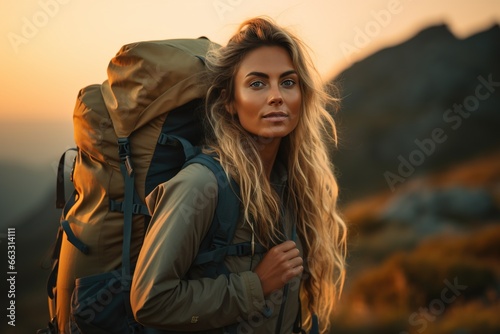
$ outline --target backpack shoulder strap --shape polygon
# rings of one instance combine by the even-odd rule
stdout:
[[[233,179],[229,178],[218,161],[213,156],[202,153],[196,156],[185,163],[184,167],[191,164],[196,163],[202,164],[211,170],[214,174],[217,180],[218,188],[218,201],[211,226],[206,236],[201,244],[199,252],[193,263],[196,265],[207,264],[206,277],[214,277],[221,274],[229,275],[229,271],[224,264],[225,257],[229,255],[234,256],[238,256],[249,255],[253,253],[263,253],[266,249],[260,245],[254,245],[250,242],[246,242],[237,244],[232,244],[233,237],[239,220],[240,210],[239,186]]]
[[[197,163],[203,165],[211,170],[217,179],[218,191],[218,200],[212,224],[207,236],[199,249],[205,249],[209,248],[214,244],[221,247],[228,245],[231,241],[235,231],[235,226],[238,220],[240,208],[239,191],[239,187],[235,181],[229,178],[220,164],[213,156],[201,153],[189,160],[184,164],[183,168],[191,164]]]

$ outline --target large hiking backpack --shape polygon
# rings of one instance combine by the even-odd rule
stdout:
[[[218,205],[210,231],[201,245],[198,263],[213,263],[208,266],[215,273],[224,272],[223,265],[214,258],[223,260],[224,254],[241,255],[250,253],[250,246],[230,247],[239,213],[238,189],[234,181],[229,181],[217,161],[210,156],[199,154],[198,146],[203,136],[202,125],[198,114],[203,108],[204,87],[198,83],[204,70],[204,58],[209,48],[218,46],[204,38],[141,42],[123,46],[108,66],[108,78],[104,83],[87,86],[79,92],[74,113],[74,136],[77,147],[72,178],[75,190],[67,201],[62,194],[64,187],[59,186],[57,204],[63,211],[56,245],[53,255],[53,269],[48,281],[49,306],[52,319],[49,328],[39,332],[57,332],[58,325],[73,333],[128,333],[143,332],[143,328],[134,321],[128,298],[132,272],[140,250],[149,219],[143,198],[158,185],[170,179],[185,165],[192,163],[202,163],[211,169],[217,177],[219,189]],[[61,175],[57,177],[60,184],[63,178],[64,157],[60,164]],[[225,238],[214,238],[217,233]]]

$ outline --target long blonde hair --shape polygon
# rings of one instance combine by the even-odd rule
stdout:
[[[334,122],[326,107],[327,103],[335,104],[339,101],[327,93],[302,43],[293,34],[278,26],[269,19],[259,17],[244,22],[225,47],[210,52],[207,56],[208,79],[209,85],[206,102],[211,135],[208,139],[209,150],[217,154],[224,170],[239,183],[245,223],[255,224],[259,241],[267,246],[278,241],[281,232],[278,223],[280,215],[280,199],[267,179],[259,153],[259,147],[266,139],[254,136],[244,130],[236,117],[228,112],[226,107],[234,101],[234,77],[243,58],[251,51],[262,46],[281,46],[288,52],[299,77],[299,83],[302,96],[302,110],[298,126],[281,142],[280,151],[285,152],[290,198],[297,216],[297,230],[304,247],[304,258],[308,272],[302,283],[301,298],[310,311],[304,321],[306,326],[310,325],[310,313],[315,313],[320,320],[321,331],[326,332],[330,324],[330,319],[344,282],[346,247],[346,226],[336,208],[338,189],[329,155],[329,147],[336,144],[337,137]]]

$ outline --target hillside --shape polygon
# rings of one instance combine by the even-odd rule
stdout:
[[[497,127],[500,122],[500,28],[496,26],[463,40],[456,39],[444,25],[428,28],[402,44],[383,50],[354,65],[340,74],[334,81],[340,86],[342,99],[341,111],[336,115],[341,139],[340,148],[333,159],[340,173],[339,181],[346,200],[357,198],[386,189],[394,191],[408,180],[435,170],[444,168],[500,147],[500,138]]]
[[[7,321],[1,321],[0,328],[0,333],[35,333],[37,329],[43,327],[48,322],[49,314],[47,304],[47,294],[46,284],[49,273],[51,252],[56,236],[59,221],[60,211],[55,209],[55,189],[51,189],[40,202],[24,214],[22,220],[16,220],[17,224],[10,226],[15,226],[16,248],[16,294],[15,298],[16,306],[16,324],[15,328],[7,325]],[[6,271],[1,275],[2,281],[0,285],[3,291],[8,291],[6,284]],[[7,254],[6,243],[0,242],[2,254]],[[8,298],[3,298],[2,307],[7,308]]]
[[[0,161],[0,190],[0,212],[3,213],[0,222],[0,227],[3,229],[16,224],[27,219],[30,214],[30,210],[37,206],[47,198],[55,182],[55,171],[51,170],[50,166],[39,167],[37,168],[20,163],[16,163],[5,161]]]
[[[497,315],[500,311],[500,268],[498,248],[500,236],[500,134],[497,128],[500,121],[500,28],[496,26],[463,40],[456,39],[444,25],[428,28],[402,44],[383,50],[357,63],[339,75],[334,81],[341,89],[342,105],[336,116],[340,131],[341,142],[334,154],[334,162],[337,168],[344,216],[350,228],[348,270],[346,286],[332,333],[440,333],[499,333],[500,325]],[[456,295],[448,295],[454,286]]]

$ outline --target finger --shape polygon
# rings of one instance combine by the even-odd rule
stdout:
[[[291,240],[288,240],[276,246],[275,247],[281,251],[284,252],[286,252],[292,249],[296,248],[296,246],[295,242]]]
[[[292,278],[297,276],[301,276],[303,272],[304,268],[301,264],[300,266],[295,267],[292,272],[293,274]]]
[[[289,250],[288,249],[287,254],[288,254],[293,257],[298,257],[300,256],[300,252],[298,248],[293,248]]]
[[[300,257],[296,257],[294,258],[289,260],[288,263],[291,268],[294,268],[298,266],[302,266],[303,264],[303,259]]]
[[[299,257],[300,257],[300,252],[297,248],[293,248],[283,253],[283,259],[286,261]]]
[[[278,257],[282,259],[283,260],[288,260],[292,254],[288,254],[289,251],[295,248],[295,244],[292,242],[286,242],[281,244],[280,244],[271,248],[268,252],[270,256],[274,257]]]
[[[302,265],[300,265],[287,271],[282,277],[283,281],[285,284],[295,277],[303,275],[302,274],[304,269]]]

